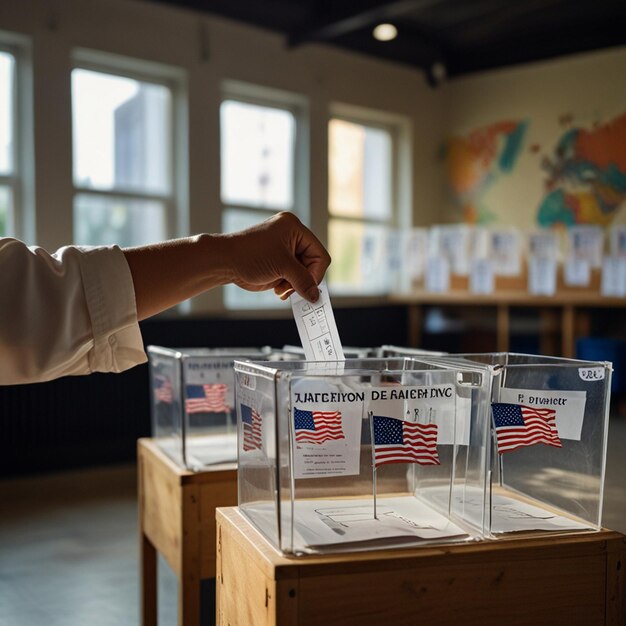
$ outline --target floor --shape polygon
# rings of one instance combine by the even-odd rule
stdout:
[[[135,626],[139,624],[136,477],[134,465],[0,482],[0,626]],[[626,417],[611,418],[603,522],[606,527],[626,533]],[[164,626],[176,625],[176,578],[165,562],[159,561],[159,625]]]

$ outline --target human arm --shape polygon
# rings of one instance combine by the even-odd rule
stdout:
[[[330,262],[330,257],[315,236],[292,214],[281,213],[247,230],[230,234],[202,235],[122,250],[116,246],[89,248],[68,246],[52,254],[14,239],[0,239],[0,385],[42,381],[67,375],[123,371],[146,360],[138,322],[210,288],[231,282],[253,291],[273,288],[278,295],[285,297],[294,289],[309,299],[316,300],[317,288]]]
[[[124,249],[124,253],[133,278],[138,319],[145,319],[200,293],[216,286],[233,283],[251,292],[272,289],[283,299],[295,291],[310,301],[318,300],[317,284],[321,281],[330,262],[329,255],[317,238],[292,213],[280,213],[265,221],[248,229],[228,234],[206,234],[168,241],[150,246]]]
[[[117,247],[82,248],[73,246],[64,247],[52,254],[40,247],[30,247],[14,238],[0,238],[0,385],[45,381],[67,375],[97,372],[120,372],[146,360],[141,334],[137,323],[132,278],[122,251]]]

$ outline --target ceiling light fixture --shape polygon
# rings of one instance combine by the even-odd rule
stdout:
[[[381,23],[374,28],[373,33],[374,38],[380,41],[390,41],[396,38],[398,33],[397,29],[394,25],[387,23]]]

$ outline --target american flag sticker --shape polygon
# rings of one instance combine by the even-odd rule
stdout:
[[[154,397],[156,402],[171,404],[173,403],[173,390],[171,382],[169,378],[161,374],[156,374],[154,377]]]
[[[262,424],[261,417],[257,410],[247,405],[240,404],[243,434],[242,441],[243,450],[248,451],[262,449]]]
[[[342,415],[340,411],[331,411],[305,410],[294,408],[294,421],[295,439],[297,443],[321,444],[333,440],[343,440],[345,437],[342,426]]]
[[[228,387],[226,384],[219,383],[217,384],[196,384],[186,385],[186,389],[185,406],[187,413],[225,413],[230,412],[230,408],[227,403],[226,398]]]
[[[376,468],[384,464],[397,463],[416,463],[422,465],[440,465],[436,446],[437,442],[438,428],[437,424],[422,424],[385,416],[372,415],[374,440],[374,460]]]
[[[497,442],[498,452],[502,454],[516,449],[541,443],[560,448],[562,445],[556,425],[556,410],[548,408],[539,408],[516,404],[502,403],[492,403],[492,412]]]

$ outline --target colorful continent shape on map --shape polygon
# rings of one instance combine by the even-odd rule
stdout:
[[[572,128],[560,138],[552,158],[544,160],[543,166],[548,174],[546,185],[547,191],[538,210],[537,221],[540,226],[587,224],[609,225],[620,207],[626,200],[626,112],[612,121],[591,130]]]
[[[465,221],[471,223],[484,223],[494,220],[494,215],[482,202],[482,198],[490,186],[503,174],[510,173],[518,158],[528,122],[504,121],[474,131],[465,137],[453,137],[448,140],[445,147],[445,155],[448,177],[456,203],[462,208]]]

